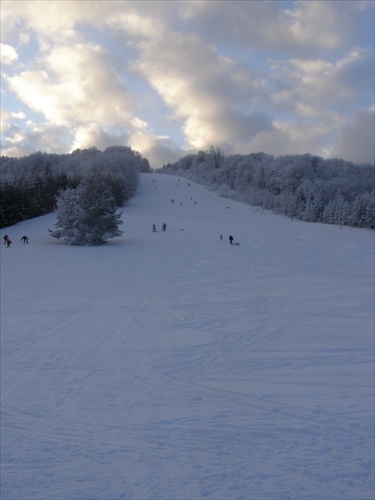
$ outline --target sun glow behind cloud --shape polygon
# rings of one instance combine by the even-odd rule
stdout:
[[[184,1],[134,2],[24,1],[20,10],[18,1],[2,0],[1,5],[2,33],[2,154],[15,156],[38,150],[61,153],[95,145],[100,149],[116,144],[130,145],[141,152],[156,168],[185,154],[207,148],[212,144],[222,146],[229,153],[247,153],[259,151],[277,155],[309,152],[323,156],[336,155],[358,162],[374,162],[374,44],[373,2],[351,1],[268,2],[260,1]]]

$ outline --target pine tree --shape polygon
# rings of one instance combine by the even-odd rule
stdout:
[[[57,214],[56,230],[50,232],[51,236],[58,239],[63,238],[69,245],[98,245],[103,244],[106,240],[124,234],[118,227],[122,224],[121,213],[116,213],[116,207],[114,198],[111,193],[110,188],[102,181],[93,177],[82,180],[76,189],[68,189],[61,193],[57,201],[56,216]]]

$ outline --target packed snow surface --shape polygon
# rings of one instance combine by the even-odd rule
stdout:
[[[98,247],[73,247],[48,236],[56,219],[54,214],[27,221],[4,230],[14,243],[9,249],[1,244],[1,414],[2,500],[159,499],[374,499],[374,231],[300,222],[218,197],[193,183],[175,176],[142,174],[138,192],[123,210],[123,236]],[[229,245],[230,233],[241,246]],[[30,237],[30,245],[19,241],[23,235]],[[160,231],[165,221],[168,230]]]

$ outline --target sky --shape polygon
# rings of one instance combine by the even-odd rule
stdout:
[[[247,154],[261,151],[274,156],[309,153],[325,157],[338,157],[357,163],[374,162],[374,18],[375,6],[373,1],[128,1],[13,1],[1,0],[1,155],[22,156],[38,151],[62,154],[94,146],[101,150],[113,145],[129,146],[138,151],[156,168],[214,145],[223,149],[226,154]]]

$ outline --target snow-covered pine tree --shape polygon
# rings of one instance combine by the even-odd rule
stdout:
[[[77,214],[78,204],[77,196],[78,194],[77,189],[68,188],[60,193],[57,199],[56,208],[56,217],[57,221],[55,224],[56,230],[53,231],[49,230],[50,235],[58,239],[63,238],[70,243],[74,240],[77,232],[75,228],[75,224],[78,218],[78,212]]]
[[[104,182],[97,178],[93,177],[85,178],[75,189],[68,189],[60,194],[57,201],[57,207],[56,211],[57,221],[55,224],[56,229],[50,232],[51,236],[59,239],[62,238],[70,245],[98,245],[103,244],[106,240],[124,234],[118,227],[122,224],[121,213],[116,213],[116,207],[114,198],[111,193],[110,189]]]

